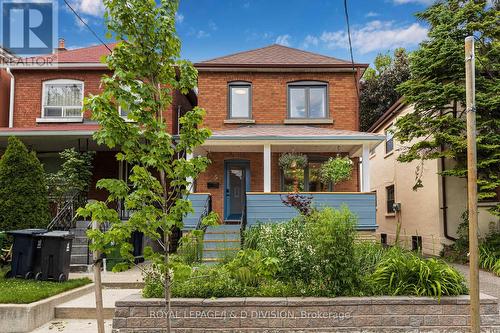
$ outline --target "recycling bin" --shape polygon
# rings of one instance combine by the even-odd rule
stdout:
[[[35,277],[36,280],[52,280],[62,282],[67,280],[69,275],[72,243],[74,236],[67,231],[53,231],[40,235],[41,241],[41,253],[40,268]]]
[[[27,279],[33,278],[35,273],[38,269],[40,264],[39,260],[40,256],[39,256],[41,248],[41,235],[48,231],[45,229],[24,229],[20,230],[17,230],[6,232],[14,238],[12,252],[11,270],[6,273],[5,277],[19,277]]]

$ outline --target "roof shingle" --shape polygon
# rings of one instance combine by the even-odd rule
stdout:
[[[327,66],[338,67],[351,67],[352,63],[348,61],[293,48],[275,44],[265,47],[220,57],[194,64],[197,67],[210,67],[214,66],[219,67],[250,66],[257,66],[261,67],[270,66],[305,67],[316,66],[329,67]],[[358,66],[364,67],[364,64],[354,64]]]

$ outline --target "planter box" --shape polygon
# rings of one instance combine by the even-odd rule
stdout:
[[[53,319],[55,314],[55,307],[61,304],[94,291],[94,283],[87,285],[64,292],[42,300],[27,304],[0,304],[0,332],[5,333],[16,333],[29,332]]]
[[[232,298],[210,299],[173,299],[171,312],[173,332],[208,332],[212,331],[239,332],[373,332],[442,332],[446,330],[454,332],[469,332],[469,295],[468,296],[443,297],[439,303],[436,299],[425,297],[366,297],[308,298],[291,297],[287,298]],[[166,313],[163,299],[145,299],[138,293],[117,302],[113,322],[113,333],[166,332]],[[497,298],[481,294],[482,327],[493,332],[500,332],[500,322]]]

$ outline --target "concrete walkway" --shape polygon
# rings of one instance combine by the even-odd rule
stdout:
[[[95,320],[66,320],[62,319],[60,320],[54,320],[35,330],[30,333],[56,333],[60,332],[71,333],[97,333],[97,325]],[[111,333],[112,329],[112,320],[105,320],[105,333]]]
[[[116,284],[117,286],[121,285],[132,284],[139,284],[143,282],[142,271],[141,269],[146,265],[143,263],[133,267],[127,271],[114,273],[109,271],[102,271],[101,275],[101,279],[104,284]],[[92,280],[94,279],[93,273],[70,273],[69,279],[73,279],[86,277]]]
[[[500,299],[500,277],[494,275],[493,273],[481,270],[479,272],[480,287],[480,291],[491,296],[493,296]],[[469,281],[469,265],[454,264],[450,264],[458,270],[466,277],[467,281]]]

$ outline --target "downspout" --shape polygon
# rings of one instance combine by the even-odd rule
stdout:
[[[9,67],[7,67],[6,70],[10,77],[11,77],[10,82],[10,93],[9,112],[9,128],[13,128],[14,126],[14,101],[15,83],[15,79]]]
[[[442,174],[441,175],[442,199],[442,203],[443,205],[441,208],[443,212],[443,230],[445,238],[452,241],[456,241],[456,238],[449,235],[448,226],[447,204],[446,185],[446,176]],[[445,158],[441,156],[440,160],[441,166],[441,173],[445,171]]]

